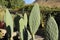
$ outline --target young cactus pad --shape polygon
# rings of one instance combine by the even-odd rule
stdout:
[[[24,25],[24,21],[22,17],[19,22],[20,26],[20,34],[21,40],[23,40],[23,33]]]
[[[4,22],[6,23],[6,27],[10,26],[11,30],[11,37],[13,33],[13,20],[11,15],[8,9],[6,9],[6,13],[4,17]]]
[[[47,22],[46,29],[46,40],[58,40],[58,27],[56,22],[54,18],[52,17],[50,17]]]
[[[40,24],[40,14],[39,5],[36,3],[33,8],[30,14],[29,20],[29,24],[30,28],[32,34],[35,34],[38,29],[38,28]]]
[[[24,25],[27,26],[27,14],[25,12],[24,17]]]

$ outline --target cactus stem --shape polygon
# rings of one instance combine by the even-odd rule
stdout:
[[[35,36],[36,35],[32,34],[32,40],[35,40]]]

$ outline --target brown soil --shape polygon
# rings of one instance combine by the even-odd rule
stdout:
[[[35,38],[35,40],[43,40],[45,39],[40,36],[36,35]]]

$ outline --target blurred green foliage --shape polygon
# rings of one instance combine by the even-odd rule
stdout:
[[[0,5],[4,6],[8,8],[15,8],[13,9],[17,8],[15,9],[22,7],[23,6],[25,2],[22,0],[0,0]]]
[[[10,3],[11,3],[11,7],[14,8],[19,8],[23,6],[24,5],[24,1],[22,0],[11,0]]]
[[[0,0],[0,5],[5,6],[9,5],[8,4],[7,0]]]

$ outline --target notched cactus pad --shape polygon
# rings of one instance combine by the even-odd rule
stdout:
[[[46,40],[58,40],[58,27],[56,22],[54,18],[52,17],[50,17],[47,22],[46,29]]]
[[[24,25],[24,21],[22,17],[19,22],[20,26],[20,34],[21,40],[23,40],[23,33]]]
[[[30,29],[33,35],[34,34],[35,34],[38,29],[38,28],[40,24],[40,14],[39,5],[36,3],[33,8],[30,15],[29,19],[29,23]]]
[[[22,17],[19,22],[20,26],[20,30],[21,32],[24,28],[24,21]]]

